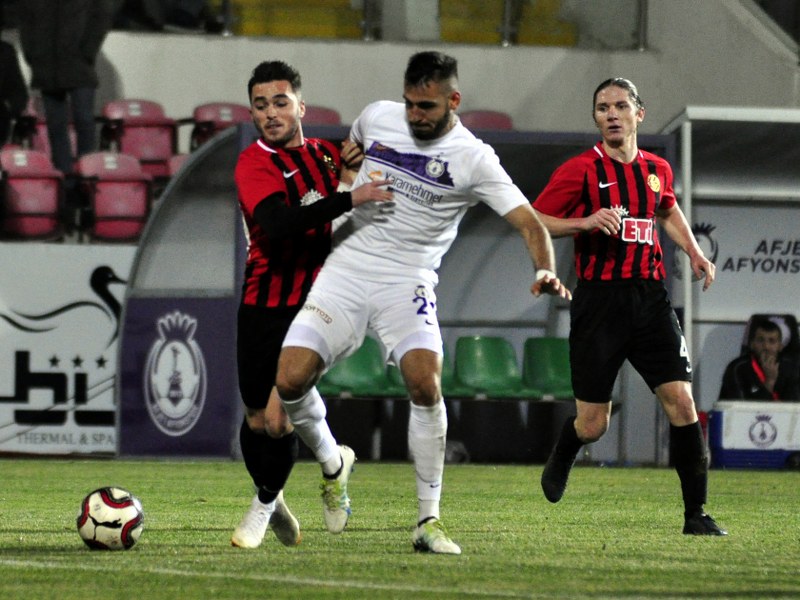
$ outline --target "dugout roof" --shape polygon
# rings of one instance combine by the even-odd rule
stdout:
[[[748,200],[753,201],[800,201],[800,109],[705,106],[688,106],[663,129],[662,133],[677,136],[676,191],[681,192],[685,200],[712,201]]]

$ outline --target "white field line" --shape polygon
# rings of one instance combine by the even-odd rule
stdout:
[[[297,577],[289,575],[241,574],[237,573],[235,577],[239,580],[246,580],[327,588],[344,588],[348,589],[414,593],[433,593],[444,596],[469,597],[520,598],[534,599],[540,596],[508,591],[472,589],[467,590],[450,587],[445,588],[428,586],[374,583],[369,582]],[[53,570],[100,572],[108,570],[108,565],[62,564],[53,562],[9,559],[0,559],[0,565],[13,568]],[[193,571],[176,569],[144,568],[137,566],[135,573],[140,577],[142,573],[179,577],[225,579],[233,577],[228,573],[210,573],[206,571]]]

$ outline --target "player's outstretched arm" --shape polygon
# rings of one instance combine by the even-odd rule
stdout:
[[[531,287],[531,292],[537,297],[543,293],[559,296],[566,299],[571,299],[571,294],[555,274],[555,257],[551,238],[546,228],[530,205],[525,204],[517,207],[504,216],[507,221],[518,230],[524,239],[530,255],[536,269],[536,280]]]
[[[695,277],[703,280],[703,291],[708,290],[715,278],[715,265],[705,256],[696,239],[683,212],[678,205],[674,204],[671,208],[657,211],[657,216],[665,231],[670,238],[689,256],[691,269]]]

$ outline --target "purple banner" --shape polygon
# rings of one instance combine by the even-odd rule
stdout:
[[[236,298],[129,298],[127,302],[120,351],[120,410],[118,439],[120,456],[232,456],[232,438],[237,430],[240,406],[236,372]]]

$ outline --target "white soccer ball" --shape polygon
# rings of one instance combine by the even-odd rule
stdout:
[[[117,487],[104,487],[93,491],[83,499],[77,519],[77,529],[84,542],[92,549],[119,550],[129,550],[137,541],[142,533],[144,518],[141,502],[127,490]]]

